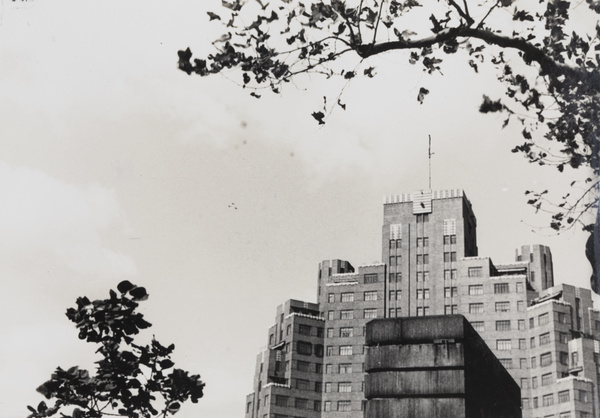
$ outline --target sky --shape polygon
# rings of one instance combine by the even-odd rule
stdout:
[[[283,95],[264,94],[258,101],[235,82],[235,74],[205,78],[191,77],[176,69],[178,50],[189,46],[200,54],[209,52],[217,31],[209,25],[206,10],[218,10],[220,1],[122,1],[62,0],[0,1],[0,418],[22,417],[43,398],[34,391],[59,366],[92,366],[94,348],[78,340],[76,330],[63,314],[79,295],[102,299],[124,278],[147,288],[151,298],[139,307],[153,327],[142,337],[176,345],[174,360],[177,366],[201,375],[206,384],[205,395],[197,405],[185,405],[177,416],[224,418],[242,417],[246,395],[251,391],[255,359],[266,339],[277,305],[290,298],[315,301],[318,262],[333,258],[347,259],[356,266],[379,260],[383,196],[428,188],[428,135],[432,137],[432,189],[464,188],[477,217],[479,254],[500,263],[513,261],[516,247],[537,242],[553,249],[556,282],[589,287],[590,268],[583,251],[586,235],[575,229],[556,234],[547,228],[550,219],[526,206],[525,190],[552,188],[558,196],[565,193],[574,173],[530,164],[509,150],[520,142],[519,125],[500,129],[502,117],[477,113],[483,92],[499,92],[492,73],[475,75],[466,66],[450,63],[442,75],[427,77],[397,54],[376,59],[377,75],[373,80],[356,79],[347,84],[308,76],[285,88]],[[322,127],[309,115],[322,106],[324,96],[341,92],[348,109],[331,111]],[[421,106],[415,99],[422,85],[432,91]]]

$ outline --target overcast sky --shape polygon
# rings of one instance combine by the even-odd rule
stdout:
[[[450,65],[443,76],[428,77],[407,63],[406,57],[391,54],[376,61],[378,76],[372,80],[355,79],[345,87],[342,99],[349,109],[333,111],[322,128],[309,115],[322,105],[322,95],[339,93],[345,84],[329,84],[316,76],[288,86],[281,97],[265,93],[258,101],[225,76],[190,77],[176,69],[177,50],[187,47],[208,52],[215,32],[208,28],[207,9],[217,10],[220,2],[190,0],[164,1],[1,0],[0,19],[0,418],[23,417],[27,406],[42,400],[35,390],[57,366],[90,365],[94,349],[81,342],[64,313],[80,295],[101,299],[124,278],[148,288],[150,299],[141,306],[157,340],[176,345],[174,360],[179,366],[201,374],[208,386],[199,405],[187,405],[178,416],[224,418],[243,416],[245,396],[251,391],[255,358],[266,339],[277,305],[290,298],[316,301],[317,264],[323,259],[342,258],[358,265],[379,260],[383,196],[428,188],[427,136],[433,137],[432,179],[433,189],[462,188],[471,201],[478,220],[479,253],[498,263],[513,261],[515,248],[533,242],[552,246],[557,282],[589,287],[590,268],[583,251],[586,235],[575,230],[557,236],[545,227],[549,218],[535,214],[526,204],[524,190],[550,188],[565,194],[572,175],[530,165],[509,149],[520,142],[519,125],[500,130],[502,118],[477,113],[483,89],[493,96],[496,90],[493,75],[475,76],[467,66]],[[421,106],[415,100],[421,85],[432,91]]]

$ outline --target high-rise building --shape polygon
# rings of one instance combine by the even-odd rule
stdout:
[[[319,264],[317,304],[290,301],[278,308],[276,323],[269,331],[269,345],[258,357],[254,391],[248,398],[246,418],[295,417],[359,418],[364,414],[364,363],[366,323],[374,318],[463,314],[521,388],[523,417],[600,418],[598,404],[600,313],[594,310],[590,291],[567,285],[554,286],[552,256],[549,248],[541,245],[525,245],[517,250],[515,262],[495,265],[490,258],[478,256],[475,217],[470,202],[461,190],[422,191],[385,198],[382,234],[382,262],[355,268],[345,260],[327,260]]]

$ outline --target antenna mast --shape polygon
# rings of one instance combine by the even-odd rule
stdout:
[[[431,155],[432,157],[431,148],[431,136],[429,133],[429,145],[428,150],[429,168],[429,190],[431,190]]]

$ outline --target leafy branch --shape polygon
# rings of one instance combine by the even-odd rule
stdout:
[[[29,418],[51,417],[58,413],[64,418],[98,418],[104,416],[118,416],[134,418],[148,418],[159,415],[164,418],[179,411],[182,403],[188,400],[196,404],[203,395],[204,384],[198,375],[191,375],[186,371],[175,368],[171,357],[175,345],[163,346],[154,337],[149,345],[135,345],[133,336],[152,326],[136,310],[140,302],[149,298],[145,288],[134,285],[128,281],[123,281],[117,287],[119,295],[111,289],[109,299],[91,301],[86,297],[77,298],[76,307],[68,309],[66,315],[76,326],[79,331],[79,338],[99,346],[96,351],[102,358],[98,361],[95,376],[77,366],[65,369],[58,367],[48,380],[36,390],[48,399],[55,399],[49,407],[44,400],[36,407],[28,406],[30,413]]]

